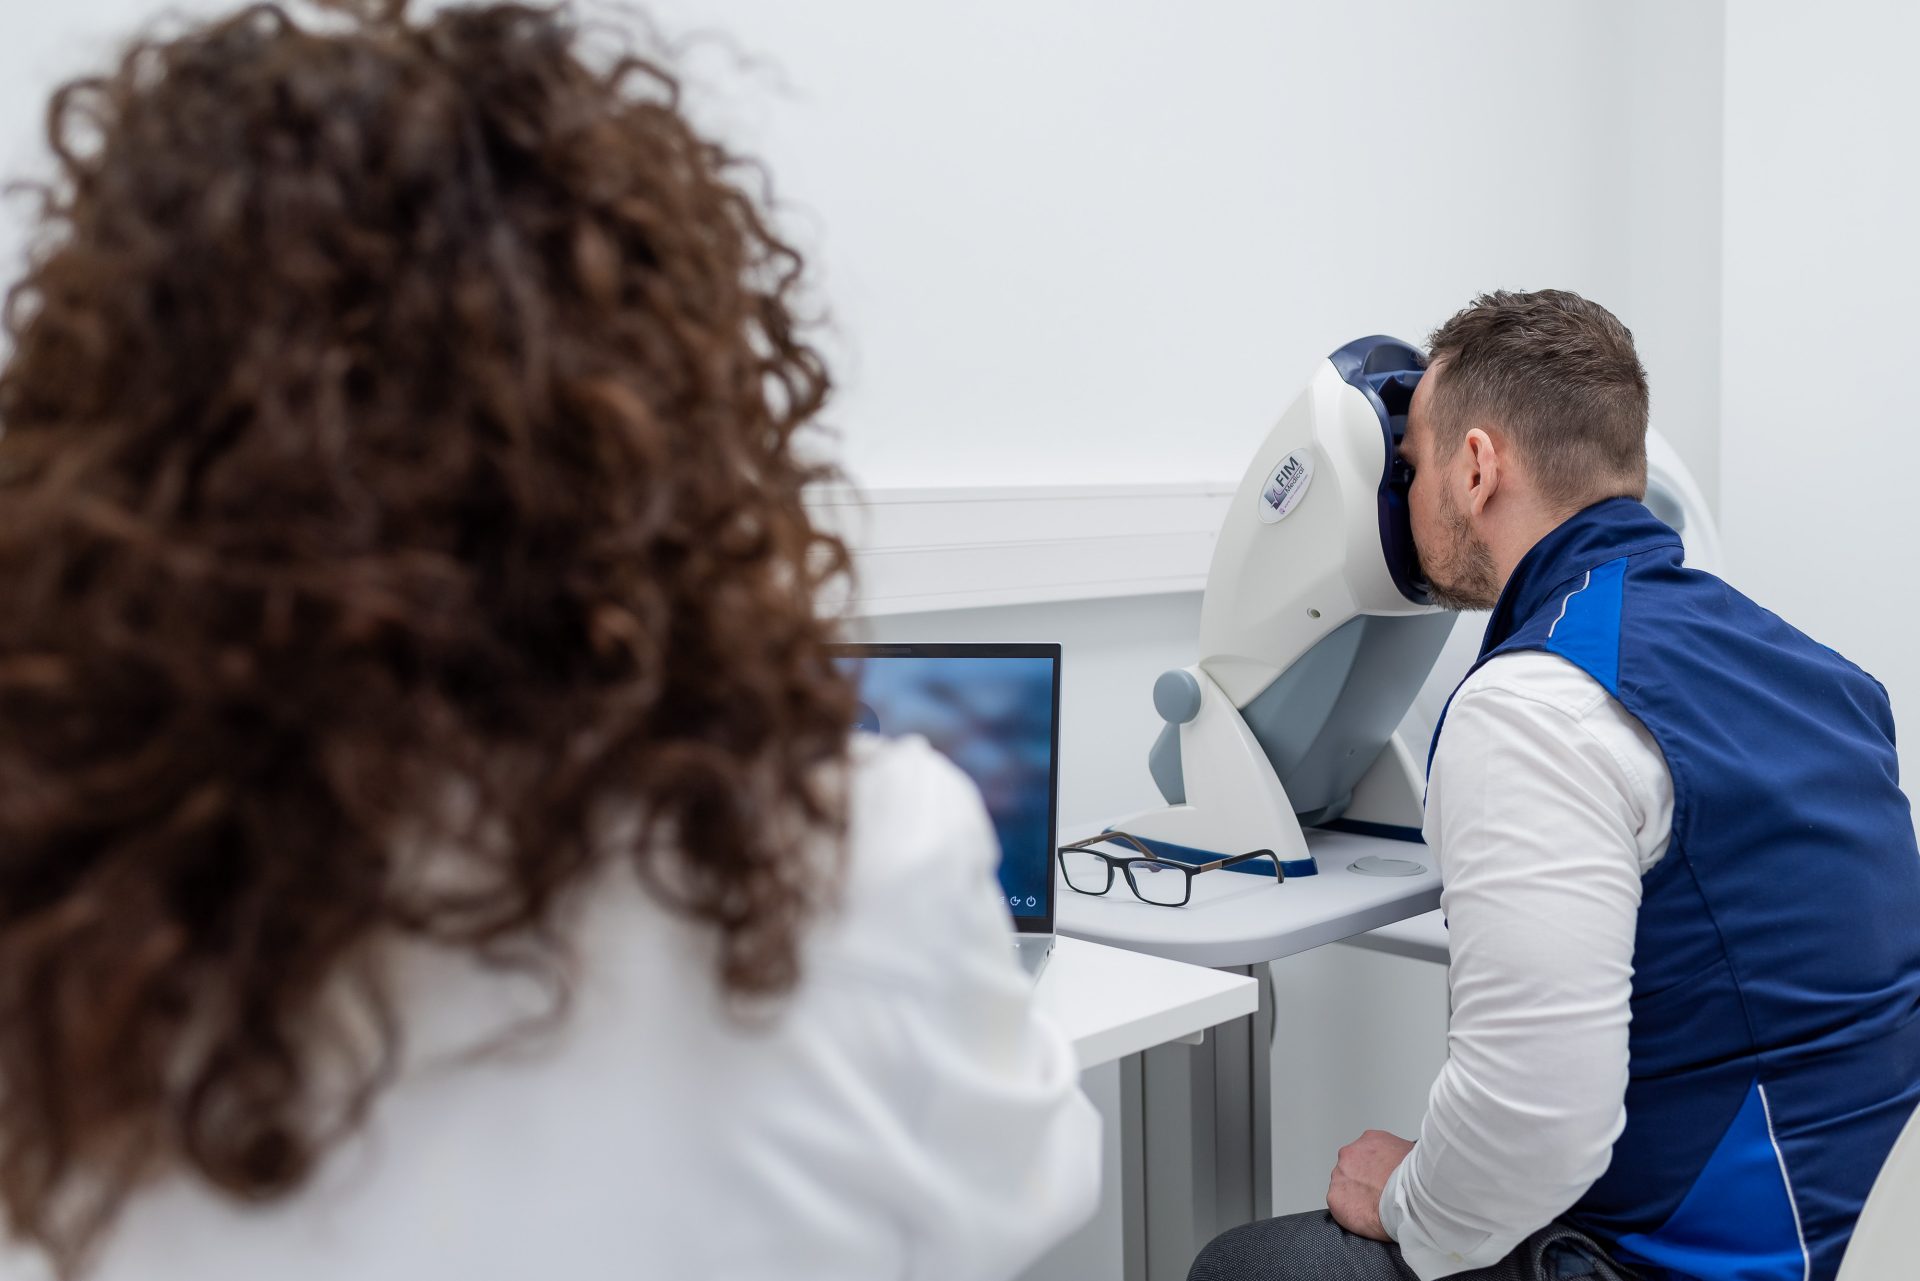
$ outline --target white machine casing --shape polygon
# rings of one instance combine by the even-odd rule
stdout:
[[[1322,362],[1258,449],[1234,496],[1214,549],[1202,608],[1199,657],[1179,697],[1192,703],[1165,718],[1173,724],[1191,707],[1190,717],[1177,725],[1185,801],[1127,816],[1112,826],[1148,840],[1226,854],[1267,847],[1283,862],[1311,859],[1301,821],[1271,758],[1243,716],[1243,710],[1319,643],[1360,616],[1396,617],[1434,614],[1435,607],[1411,600],[1396,583],[1383,550],[1379,495],[1390,464],[1381,414],[1361,389],[1348,382],[1330,359]],[[1423,789],[1423,759],[1396,733],[1382,749],[1379,739],[1338,749],[1378,753],[1343,811],[1348,819],[1401,828],[1419,828]],[[1277,517],[1269,494],[1283,465],[1302,457],[1312,469],[1303,491],[1289,495],[1294,505]],[[1324,690],[1329,703],[1341,691]]]
[[[1361,393],[1342,378],[1329,361],[1324,363],[1268,435],[1239,486],[1217,539],[1202,605],[1199,666],[1237,703],[1242,706],[1322,639],[1355,616],[1431,614],[1435,607],[1409,601],[1395,584],[1382,554],[1375,497],[1387,462],[1377,414]],[[1298,451],[1309,450],[1316,461],[1307,491],[1289,516],[1269,524],[1260,518],[1264,490],[1283,461]]]

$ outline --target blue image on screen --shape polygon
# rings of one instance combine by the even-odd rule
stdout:
[[[857,676],[861,700],[856,727],[893,739],[918,734],[961,768],[979,788],[997,833],[1001,851],[1000,880],[1015,915],[1042,915],[1051,878],[1054,659],[1047,657],[980,657],[889,655],[847,661]]]

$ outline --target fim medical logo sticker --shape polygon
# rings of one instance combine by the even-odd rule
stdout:
[[[1264,486],[1259,507],[1259,516],[1263,523],[1271,524],[1279,522],[1288,516],[1306,495],[1313,477],[1314,465],[1312,451],[1300,450],[1289,454],[1281,463]]]

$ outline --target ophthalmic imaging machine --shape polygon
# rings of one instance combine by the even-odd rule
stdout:
[[[1419,838],[1427,744],[1405,742],[1397,730],[1447,642],[1456,618],[1431,604],[1407,519],[1409,471],[1396,456],[1412,394],[1428,362],[1411,344],[1377,335],[1348,343],[1318,365],[1256,453],[1225,515],[1204,592],[1197,663],[1159,676],[1152,699],[1165,724],[1149,753],[1150,772],[1165,803],[1110,822],[1164,858],[1196,864],[1256,849],[1272,849],[1284,879],[1256,863],[1195,875],[1187,907],[1156,906],[1123,894],[1059,894],[1060,932],[1262,978],[1261,1012],[1211,1031],[1202,1045],[1161,1047],[1123,1065],[1121,1107],[1142,1142],[1124,1144],[1123,1181],[1144,1225],[1129,1249],[1128,1276],[1183,1277],[1194,1252],[1217,1232],[1271,1212],[1271,1043],[1275,1030],[1269,961],[1429,911],[1438,903],[1439,879]]]

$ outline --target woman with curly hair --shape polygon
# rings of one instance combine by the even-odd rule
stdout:
[[[399,1],[261,7],[132,47],[110,72],[60,89],[48,115],[57,168],[26,275],[9,297],[0,397],[0,1199],[0,1275],[120,1279],[982,1277],[1009,1275],[1092,1209],[1098,1135],[1065,1044],[1032,1016],[1008,943],[987,816],[961,775],[922,745],[848,741],[854,703],[815,601],[848,573],[847,548],[809,523],[801,489],[830,474],[805,448],[829,380],[794,316],[802,262],[771,230],[739,159],[688,126],[671,73],[652,59],[594,59],[565,12],[506,4],[409,15]]]

